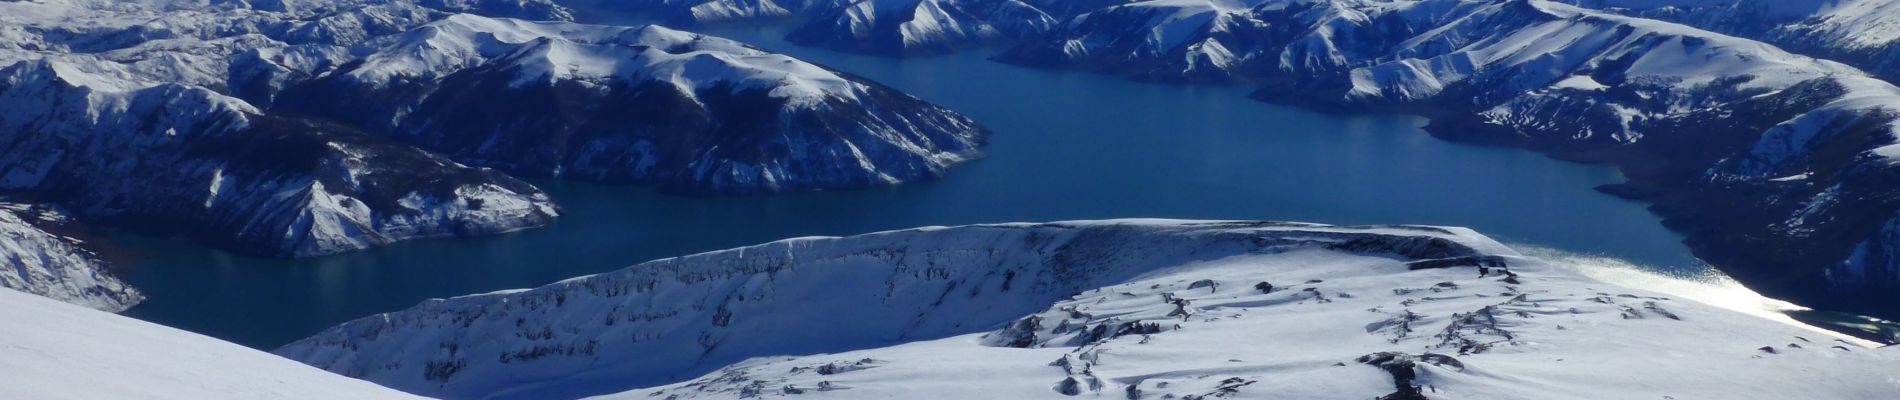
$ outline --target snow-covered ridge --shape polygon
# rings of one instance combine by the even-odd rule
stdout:
[[[789,40],[803,44],[857,52],[888,55],[915,55],[947,52],[958,48],[1007,40],[1017,40],[1040,36],[1060,24],[1060,19],[1020,0],[859,0],[812,11],[810,20],[787,36]]]
[[[1798,53],[1839,61],[1859,67],[1891,81],[1900,78],[1900,32],[1900,0],[1876,0],[1787,1],[1767,0],[1566,0],[1576,4],[1631,15],[1673,21],[1728,34],[1764,41]]]
[[[1844,64],[1790,53],[1767,44],[1675,24],[1536,0],[1264,1],[1250,7],[1220,7],[1201,1],[1147,1],[1092,12],[1049,37],[1019,46],[1001,57],[1007,61],[1031,65],[1091,69],[1168,82],[1264,82],[1256,97],[1334,110],[1391,110],[1427,114],[1435,135],[1456,139],[1520,145],[1565,157],[1622,164],[1633,180],[1617,192],[1655,201],[1672,226],[1684,226],[1699,254],[1772,295],[1816,305],[1887,314],[1900,313],[1900,297],[1892,296],[1895,280],[1840,278],[1900,276],[1900,263],[1859,264],[1889,258],[1851,256],[1856,246],[1900,209],[1900,169],[1894,165],[1895,122],[1900,116],[1900,89]],[[1885,244],[1869,243],[1858,246],[1876,254]]]
[[[1881,373],[1900,362],[1898,354],[1665,295],[1610,285],[1517,252],[1466,229],[1413,226],[1341,227],[1301,223],[1117,220],[1113,221],[919,228],[843,238],[804,238],[656,261],[536,288],[428,301],[408,310],[358,319],[279,349],[276,353],[326,369],[420,394],[454,398],[571,398],[652,386],[610,398],[720,398],[813,395],[847,398],[1055,398],[1082,393],[1141,399],[1232,391],[1247,398],[1281,395],[1303,398],[1370,398],[1415,388],[1429,397],[1645,398],[1666,395],[1700,399],[1745,386],[1748,393],[1857,398],[1900,390]]]
[[[464,162],[528,174],[614,182],[646,183],[685,191],[742,192],[869,187],[936,178],[953,165],[977,157],[986,132],[966,117],[884,86],[783,55],[766,52],[729,40],[653,26],[627,27],[529,21],[457,15],[347,51],[312,45],[251,54],[236,67],[247,72],[244,87],[263,88],[250,97],[273,102],[269,109],[336,120],[440,152]]]
[[[5,288],[0,290],[0,346],[0,397],[17,399],[170,399],[187,400],[216,399],[422,399],[416,396],[342,377],[262,352],[188,332],[58,302]]]
[[[100,310],[114,312],[125,310],[143,300],[144,296],[111,274],[110,264],[86,248],[83,240],[57,231],[71,229],[73,222],[55,207],[0,202],[0,288],[11,289]]]

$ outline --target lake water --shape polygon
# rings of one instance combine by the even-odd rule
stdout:
[[[1591,188],[1622,179],[1610,168],[1557,161],[1524,150],[1455,144],[1433,139],[1419,129],[1422,118],[1387,115],[1345,116],[1310,112],[1245,99],[1248,88],[1146,84],[1093,74],[1026,69],[986,61],[987,50],[906,60],[844,54],[783,43],[783,27],[724,27],[708,31],[870,78],[966,114],[993,130],[987,158],[954,168],[947,179],[876,190],[733,197],[682,197],[644,188],[538,181],[568,212],[550,228],[486,238],[418,241],[354,254],[299,260],[262,259],[234,255],[174,239],[122,236],[116,239],[141,258],[130,264],[127,278],[151,297],[127,315],[261,348],[275,347],[348,319],[405,308],[425,299],[541,285],[566,278],[616,269],[647,260],[810,235],[845,235],[929,225],[1137,217],[1292,220],[1339,224],[1411,223],[1468,226],[1503,240],[1620,258],[1659,270],[1688,275],[1709,271],[1640,204],[1596,192]]]

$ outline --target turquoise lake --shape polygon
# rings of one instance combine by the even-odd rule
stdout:
[[[127,278],[151,297],[127,315],[260,348],[272,348],[349,319],[406,308],[424,299],[536,286],[567,278],[617,269],[652,259],[734,247],[799,236],[845,235],[929,225],[1138,217],[1290,220],[1338,224],[1406,223],[1469,226],[1503,241],[1620,258],[1660,271],[1690,275],[1709,272],[1642,204],[1593,191],[1593,187],[1622,180],[1613,168],[1560,161],[1519,149],[1454,144],[1433,138],[1419,129],[1425,120],[1411,116],[1326,114],[1248,100],[1249,87],[1168,85],[1133,82],[1111,76],[1021,68],[987,61],[988,50],[905,60],[838,53],[784,43],[782,26],[703,29],[878,81],[964,113],[993,130],[986,158],[954,168],[946,179],[875,190],[724,197],[675,196],[645,188],[537,181],[565,207],[566,215],[552,227],[493,237],[419,241],[347,255],[290,260],[238,256],[177,239],[119,235],[114,239],[136,258],[127,265]]]

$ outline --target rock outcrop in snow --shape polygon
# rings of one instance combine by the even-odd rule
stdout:
[[[1900,118],[1900,89],[1846,65],[1788,53],[1771,45],[1668,23],[1535,0],[1303,1],[1216,2],[1167,0],[1136,3],[1088,13],[1056,35],[1012,49],[1002,59],[1030,65],[1091,69],[1155,80],[1185,82],[1253,82],[1266,85],[1255,97],[1333,110],[1385,110],[1420,113],[1432,118],[1428,131],[1452,139],[1524,146],[1565,158],[1617,163],[1632,181],[1609,191],[1654,202],[1668,224],[1685,232],[1699,255],[1766,293],[1824,307],[1892,315],[1900,311],[1892,280],[1857,281],[1842,276],[1894,276],[1888,273],[1829,274],[1828,270],[1900,271],[1900,264],[1857,265],[1882,258],[1852,255],[1900,206],[1900,166],[1892,159],[1896,118]]]
[[[143,295],[113,276],[108,262],[84,247],[85,242],[69,233],[77,226],[55,207],[0,202],[0,287],[42,296],[69,303],[110,312],[124,311],[144,299]]]
[[[0,380],[0,396],[16,399],[174,399],[178,400],[233,399],[282,400],[297,399],[423,399],[366,382],[349,379],[232,343],[137,320],[66,304],[0,287],[0,334]]]
[[[728,40],[652,26],[624,27],[532,22],[457,15],[375,43],[365,56],[312,62],[301,55],[350,53],[296,48],[257,57],[261,77],[293,77],[251,87],[281,87],[269,109],[343,122],[445,154],[462,162],[533,175],[658,185],[669,189],[723,193],[872,187],[940,177],[951,165],[977,157],[986,132],[967,118],[879,84]],[[306,65],[335,66],[329,69],[299,70]]]
[[[1823,334],[1640,290],[1617,287],[1517,253],[1470,230],[1419,226],[1342,227],[1296,223],[1127,220],[913,229],[842,238],[805,238],[662,260],[537,288],[432,300],[411,309],[359,319],[279,349],[276,353],[329,370],[416,393],[451,398],[568,398],[626,391],[607,398],[735,398],[803,395],[848,398],[1055,398],[1068,394],[1140,399],[1214,397],[1274,398],[1475,397],[1596,398],[1720,397],[1723,393],[1859,398],[1898,390],[1883,372],[1900,363],[1900,355],[1833,339]]]

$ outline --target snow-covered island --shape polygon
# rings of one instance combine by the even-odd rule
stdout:
[[[920,228],[850,237],[803,238],[661,260],[541,287],[427,301],[410,309],[362,318],[279,349],[275,353],[325,369],[422,395],[450,398],[947,398],[1324,398],[1328,399],[1513,398],[1884,398],[1900,391],[1890,372],[1900,365],[1900,352],[1670,294],[1606,283],[1576,265],[1529,257],[1468,229],[1421,226],[1334,226],[1298,223],[1113,220]]]

